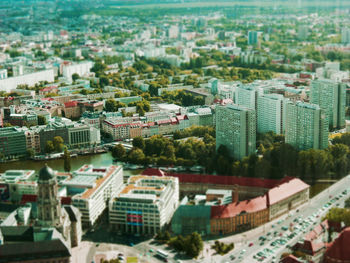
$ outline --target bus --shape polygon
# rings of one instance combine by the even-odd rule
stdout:
[[[160,257],[164,259],[167,259],[169,255],[167,255],[169,254],[159,249],[156,251],[156,254]]]

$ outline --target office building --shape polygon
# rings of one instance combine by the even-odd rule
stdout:
[[[286,105],[286,112],[285,135],[285,141],[293,146],[298,150],[317,149],[323,149],[327,148],[328,144],[328,121],[325,113],[318,105],[300,102],[295,103],[289,102]]]
[[[231,156],[236,159],[241,159],[246,156],[255,153],[256,147],[256,114],[254,109],[249,109],[243,106],[230,104],[225,106],[216,106],[216,144],[217,150],[221,145],[226,146]]]
[[[30,195],[37,194],[37,183],[35,179],[35,170],[8,170],[0,176],[0,188],[3,190],[0,190],[2,198],[0,198],[5,200],[7,199],[15,203],[21,201],[23,195]]]
[[[338,83],[325,79],[320,80],[316,80],[312,81],[311,85],[310,96],[310,103],[319,105],[321,109],[325,111],[329,124],[330,129],[341,128],[345,128],[345,113],[346,91],[346,85],[343,83]]]
[[[146,235],[153,235],[161,231],[166,224],[170,223],[173,214],[178,207],[179,199],[179,183],[178,178],[174,177],[140,176],[142,175],[130,177],[127,184],[122,190],[110,203],[110,210],[109,219],[112,229],[125,233],[141,234]]]
[[[106,209],[108,201],[115,197],[120,190],[123,183],[123,171],[121,166],[116,166],[112,165],[108,167],[102,167],[96,168],[91,165],[84,165],[79,169],[72,173],[72,178],[62,182],[62,186],[66,186],[68,195],[72,196],[72,205],[78,208],[82,214],[82,218],[81,219],[83,227],[89,227],[94,225],[96,221],[104,211]]]
[[[41,228],[30,226],[0,226],[0,263],[19,263],[17,262],[26,263],[40,262],[51,263],[67,263],[71,262],[71,256],[70,247],[59,232],[54,228]]]
[[[277,94],[265,94],[267,95],[258,96],[257,101],[257,132],[261,133],[265,133],[271,131],[272,131],[276,134],[284,134],[284,100],[283,95]]]
[[[0,153],[4,156],[0,156],[0,158],[15,158],[19,157],[24,156],[27,154],[26,149],[26,139],[25,132],[26,128],[12,127],[7,127],[5,128],[0,128]]]

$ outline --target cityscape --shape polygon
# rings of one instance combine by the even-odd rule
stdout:
[[[0,263],[239,263],[350,263],[350,0],[300,0],[296,1],[236,0],[1,0],[0,5]]]

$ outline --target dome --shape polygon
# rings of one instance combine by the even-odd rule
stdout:
[[[51,168],[47,166],[47,164],[45,164],[45,165],[39,172],[39,180],[49,180],[54,178],[55,176],[54,172]]]

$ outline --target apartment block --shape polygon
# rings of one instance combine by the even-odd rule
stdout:
[[[286,105],[286,122],[285,141],[293,146],[298,150],[317,149],[323,149],[327,148],[328,144],[328,121],[325,112],[318,105],[300,102],[295,103],[289,102]]]
[[[217,149],[222,145],[226,146],[230,153],[232,157],[236,159],[240,159],[251,154],[255,153],[256,147],[256,114],[254,109],[250,109],[246,107],[232,104],[229,104],[225,106],[216,106],[216,145]]]
[[[326,79],[312,81],[310,91],[310,103],[319,105],[321,109],[325,111],[329,124],[330,129],[341,128],[345,127],[345,113],[346,91],[346,87],[343,83],[339,83]]]
[[[284,100],[283,95],[277,94],[268,94],[257,97],[257,132],[261,133],[265,133],[271,131],[277,134],[284,134],[284,128]]]

